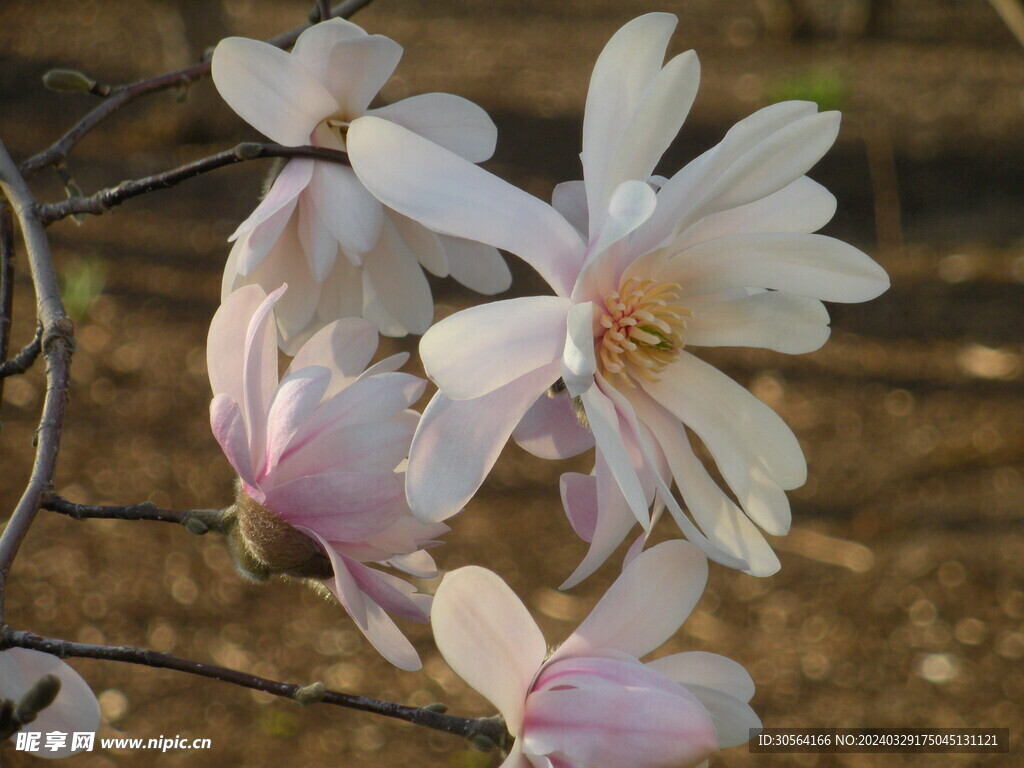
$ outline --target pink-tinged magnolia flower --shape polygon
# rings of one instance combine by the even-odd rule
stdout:
[[[44,676],[53,674],[60,682],[60,688],[54,701],[38,713],[36,719],[21,728],[21,732],[38,734],[37,747],[31,754],[45,758],[61,758],[84,750],[84,745],[74,748],[73,735],[77,733],[96,733],[100,724],[100,711],[96,696],[81,676],[63,661],[47,653],[21,648],[11,648],[0,652],[0,700],[9,700],[17,704],[28,691]],[[58,740],[51,741],[52,749],[47,746],[46,733],[62,733],[67,738],[58,746]]]
[[[812,234],[833,216],[835,199],[804,174],[834,142],[839,126],[838,112],[819,113],[812,102],[785,102],[762,109],[733,127],[721,142],[667,180],[650,174],[681,126],[699,85],[699,63],[691,50],[661,65],[676,17],[650,13],[631,22],[614,35],[596,63],[587,100],[582,153],[584,180],[557,185],[551,207],[398,126],[368,119],[349,132],[349,150],[362,181],[384,203],[436,230],[486,242],[521,256],[545,278],[557,295],[511,299],[464,310],[435,325],[421,340],[421,358],[440,391],[425,410],[411,449],[406,488],[414,514],[424,520],[442,520],[457,512],[475,492],[511,434],[524,449],[544,458],[565,458],[597,446],[594,475],[564,474],[562,496],[573,527],[591,545],[588,555],[563,587],[577,583],[598,567],[638,520],[647,530],[666,506],[686,536],[714,559],[760,576],[777,571],[778,560],[756,526],[784,535],[791,521],[785,490],[799,487],[807,478],[804,458],[794,434],[770,408],[684,346],[752,346],[799,354],[817,349],[829,335],[828,315],[821,301],[856,302],[872,299],[888,287],[886,272],[859,250],[829,237]],[[695,456],[688,429],[702,441],[739,504],[733,501]],[[673,480],[692,519],[672,497]]]
[[[295,159],[288,162],[259,206],[232,236],[235,241],[224,272],[222,299],[242,285],[259,284],[268,292],[287,281],[292,289],[278,303],[277,320],[282,347],[289,355],[324,324],[344,316],[363,316],[375,322],[383,334],[394,336],[424,332],[433,319],[433,301],[423,268],[440,277],[449,276],[475,290],[489,295],[507,289],[511,277],[501,255],[488,246],[434,233],[394,211],[384,208],[360,183],[350,168],[326,161]],[[262,42],[238,37],[221,40],[212,58],[212,78],[223,99],[247,122],[273,140],[287,146],[308,145],[344,151],[348,129],[365,114],[411,130],[475,163],[488,159],[495,150],[496,128],[483,109],[456,95],[437,93],[415,96],[381,108],[368,109],[370,102],[395,70],[403,48],[383,35],[368,35],[362,28],[346,20],[335,19],[309,27],[298,39],[291,53]]]
[[[232,545],[238,564],[258,579],[277,573],[322,580],[379,652],[402,669],[419,669],[417,652],[385,612],[420,622],[428,621],[430,598],[398,578],[363,564],[372,561],[424,578],[436,573],[432,557],[423,549],[448,528],[442,524],[421,524],[409,512],[404,493],[403,465],[419,415],[407,408],[423,394],[424,380],[396,371],[408,358],[408,353],[394,355],[366,368],[378,345],[378,332],[371,322],[352,317],[333,322],[314,335],[299,351],[279,382],[273,312],[287,286],[267,295],[257,286],[247,286],[231,294],[215,313],[208,336],[207,363],[213,393],[211,424],[216,438],[239,477]]]
[[[671,655],[646,664],[638,660],[671,637],[693,609],[707,581],[707,562],[702,552],[682,541],[667,541],[635,557],[582,624],[547,659],[545,639],[520,600],[496,574],[478,567],[465,567],[446,575],[435,597],[432,620],[436,644],[451,668],[499,709],[515,742],[503,768],[677,768],[701,763],[717,749],[747,742],[750,728],[760,728],[760,720],[747,704],[755,690],[750,676],[735,662],[712,653],[692,652]]]

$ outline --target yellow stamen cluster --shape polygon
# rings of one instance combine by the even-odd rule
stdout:
[[[639,376],[649,381],[657,381],[661,372],[678,358],[679,352],[684,345],[686,318],[692,316],[692,310],[678,303],[680,287],[677,283],[655,284],[653,280],[640,281],[630,278],[604,299],[605,311],[599,321],[605,330],[600,340],[599,363],[603,373],[608,377],[619,376],[628,386],[634,386],[631,377]]]

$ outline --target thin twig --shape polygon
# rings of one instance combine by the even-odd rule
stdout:
[[[55,494],[51,494],[42,499],[41,508],[63,514],[76,520],[97,519],[141,520],[174,523],[182,525],[196,533],[204,533],[210,530],[224,532],[225,517],[224,510],[211,509],[193,510],[179,510],[159,508],[151,502],[121,506],[100,506],[77,504]]]
[[[124,181],[115,186],[101,190],[89,196],[75,196],[57,203],[50,203],[39,206],[39,217],[45,227],[53,222],[75,214],[86,214],[101,215],[128,199],[157,190],[171,187],[185,180],[216,169],[248,160],[263,158],[309,158],[349,165],[348,156],[341,151],[309,146],[291,147],[281,145],[246,142],[232,148],[186,164],[165,172],[138,179]]]
[[[51,486],[55,471],[68,394],[70,363],[73,346],[73,324],[66,314],[61,300],[58,283],[45,230],[38,217],[36,201],[5,146],[0,141],[0,188],[11,204],[19,221],[36,296],[38,321],[42,328],[41,350],[46,362],[46,393],[36,437],[36,453],[29,481],[0,539],[0,623],[3,616],[7,577],[15,556],[34,519],[45,491]]]
[[[10,334],[13,323],[13,307],[15,264],[14,226],[11,208],[6,201],[0,200],[0,368],[6,365],[9,352]],[[0,377],[0,403],[2,403],[4,378]]]
[[[210,60],[205,60],[177,71],[115,87],[111,91],[109,97],[87,114],[57,141],[21,164],[20,171],[24,178],[29,178],[40,171],[65,159],[76,144],[107,117],[123,106],[141,96],[173,88],[185,88],[210,73]],[[373,0],[346,0],[331,9],[331,17],[349,18]],[[286,49],[290,48],[301,33],[312,25],[306,23],[267,41],[271,44]]]
[[[369,712],[406,721],[421,726],[468,738],[484,736],[497,745],[503,744],[507,736],[503,719],[499,716],[484,718],[465,718],[444,714],[433,708],[414,707],[323,689],[276,681],[218,666],[190,660],[151,650],[128,646],[109,646],[77,643],[59,639],[44,637],[24,631],[4,628],[1,646],[28,648],[51,654],[60,658],[76,657],[115,661],[178,671],[225,682],[277,696],[312,703],[319,702]]]
[[[38,324],[34,339],[17,354],[0,364],[0,380],[8,376],[23,373],[30,368],[40,354],[42,346],[42,326]]]

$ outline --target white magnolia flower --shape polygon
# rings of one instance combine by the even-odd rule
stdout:
[[[406,487],[413,512],[423,520],[442,520],[457,512],[479,487],[509,436],[538,456],[562,459],[597,445],[594,475],[563,475],[564,505],[577,532],[592,545],[583,563],[564,586],[575,584],[599,566],[638,520],[647,530],[665,506],[685,535],[715,559],[759,576],[775,572],[779,561],[757,528],[783,535],[791,523],[786,491],[805,482],[806,466],[798,441],[779,416],[749,392],[689,351],[689,347],[746,345],[797,354],[817,349],[829,336],[828,315],[821,301],[858,302],[874,298],[889,286],[885,272],[864,253],[835,239],[813,234],[833,216],[834,196],[805,176],[838,135],[839,114],[817,112],[815,103],[787,102],[764,108],[732,128],[722,141],[666,180],[650,174],[680,128],[696,93],[700,67],[692,51],[661,64],[676,18],[668,14],[648,14],[628,23],[608,43],[596,65],[589,89],[583,135],[583,180],[556,186],[551,207],[399,126],[368,118],[349,130],[349,149],[361,181],[384,203],[438,231],[487,242],[522,257],[548,281],[556,295],[502,300],[457,313],[431,328],[419,347],[426,370],[441,389],[425,410],[411,450]],[[712,478],[691,448],[690,430],[704,443],[736,501]],[[574,400],[590,428],[581,427],[573,411]],[[674,480],[689,515],[672,495]]]
[[[639,658],[655,650],[677,631],[702,594],[707,578],[707,561],[701,552],[683,541],[659,543],[633,560],[578,628],[549,655],[543,635],[520,600],[496,574],[478,567],[461,568],[446,575],[435,597],[432,621],[436,644],[451,668],[499,709],[515,742],[502,768],[677,768],[701,764],[719,748],[743,744],[762,723],[747,703],[754,693],[754,682],[741,666],[723,656],[702,652],[677,653],[643,664]]]
[[[285,165],[266,197],[231,237],[235,242],[224,272],[222,299],[242,285],[259,284],[268,294],[286,281],[292,287],[276,307],[281,347],[290,354],[323,325],[344,316],[364,316],[376,323],[383,334],[397,336],[425,331],[433,319],[433,301],[423,268],[440,277],[449,276],[486,295],[507,289],[511,277],[501,255],[488,246],[434,233],[394,211],[384,208],[360,183],[350,168],[327,161],[293,159]],[[287,146],[309,145],[344,151],[348,129],[365,114],[402,126],[474,163],[488,159],[494,151],[497,130],[483,109],[460,97],[441,93],[419,95],[373,110],[368,105],[396,68],[403,48],[387,37],[369,34],[347,20],[333,19],[303,31],[290,53],[266,43],[235,36],[219,42],[212,59],[212,78],[222,97],[241,117],[272,140]]]

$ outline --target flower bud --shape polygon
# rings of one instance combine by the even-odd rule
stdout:
[[[73,93],[77,92],[92,93],[99,87],[97,82],[80,71],[69,69],[53,69],[46,72],[42,77],[43,83],[46,88],[58,92]]]
[[[264,580],[271,575],[279,574],[303,578],[329,579],[333,574],[330,561],[315,542],[276,515],[269,509],[250,498],[239,484],[234,510],[236,519],[229,536],[237,565],[258,580]]]
[[[301,704],[313,704],[322,701],[326,692],[326,688],[323,682],[319,681],[299,688],[292,696],[293,699]]]
[[[61,681],[56,675],[46,674],[37,680],[22,697],[15,709],[14,716],[17,721],[23,724],[29,723],[35,720],[39,712],[53,703],[61,688]]]

